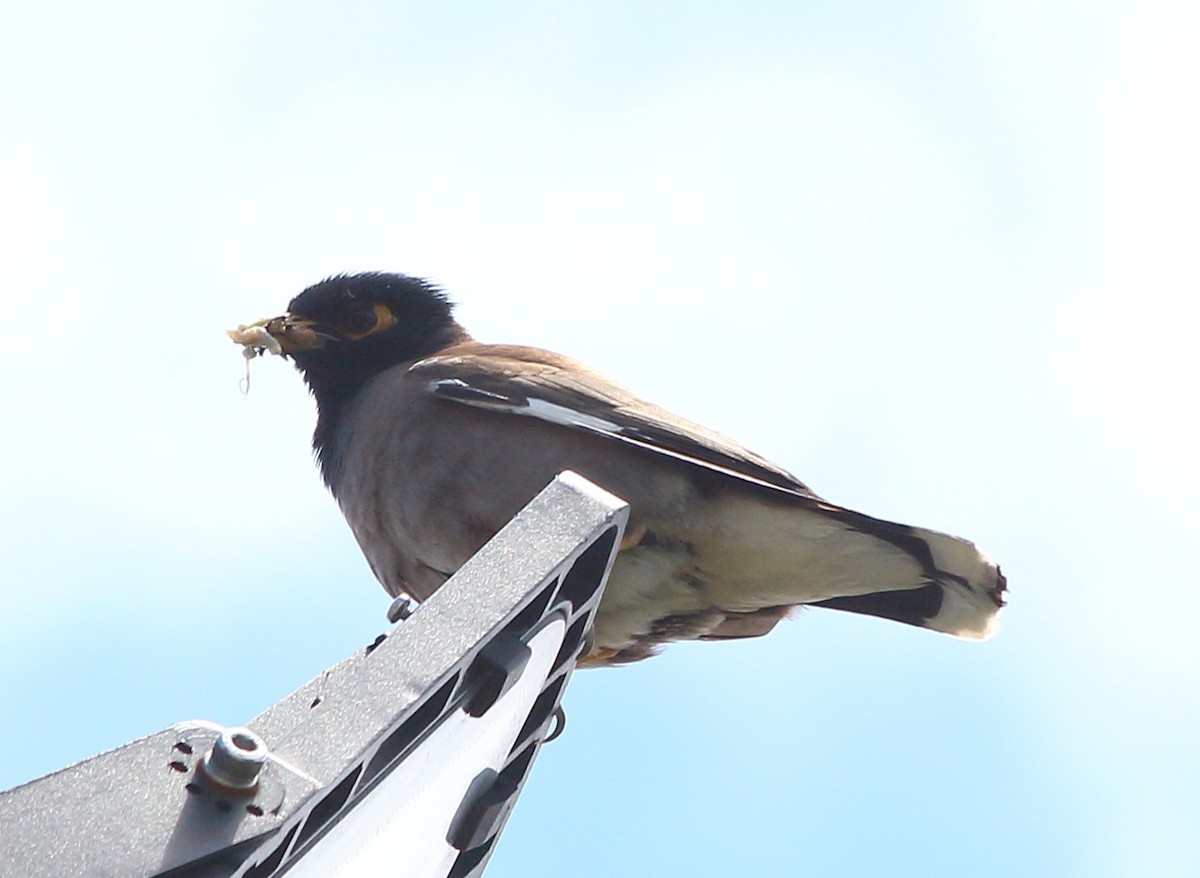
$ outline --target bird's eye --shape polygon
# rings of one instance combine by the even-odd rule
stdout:
[[[364,336],[368,334],[374,329],[377,322],[377,316],[373,307],[369,309],[361,310],[350,313],[342,322],[342,326],[349,336]]]
[[[354,310],[341,319],[338,328],[344,338],[355,341],[383,331],[394,325],[396,321],[396,317],[386,305],[376,302],[365,307]]]

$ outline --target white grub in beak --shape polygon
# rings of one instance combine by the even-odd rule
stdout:
[[[234,342],[243,346],[243,354],[247,359],[251,359],[265,352],[275,355],[282,355],[283,351],[279,342],[266,328],[263,321],[255,324],[245,325],[239,325],[236,329],[228,330],[227,334]]]

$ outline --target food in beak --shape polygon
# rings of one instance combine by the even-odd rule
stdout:
[[[227,334],[234,342],[243,346],[243,356],[250,360],[266,352],[276,355],[282,355],[283,350],[279,342],[267,329],[263,322],[247,325],[240,325],[235,329],[228,330]]]

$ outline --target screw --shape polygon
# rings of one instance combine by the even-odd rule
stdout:
[[[393,600],[387,611],[387,617],[389,621],[394,624],[409,618],[416,609],[417,604],[413,599],[406,595],[400,595]]]
[[[258,778],[268,753],[266,743],[248,728],[236,727],[223,730],[201,763],[205,776],[215,784],[231,790],[249,792],[257,786]]]

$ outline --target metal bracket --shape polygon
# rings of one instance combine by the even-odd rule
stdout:
[[[51,876],[187,876],[191,878],[265,878],[278,875],[376,874],[377,863],[386,863],[387,874],[463,878],[481,873],[522,787],[585,642],[629,513],[623,502],[570,472],[561,474],[437,592],[389,632],[264,711],[242,728],[228,729],[201,721],[182,723],[0,794],[0,878]]]

